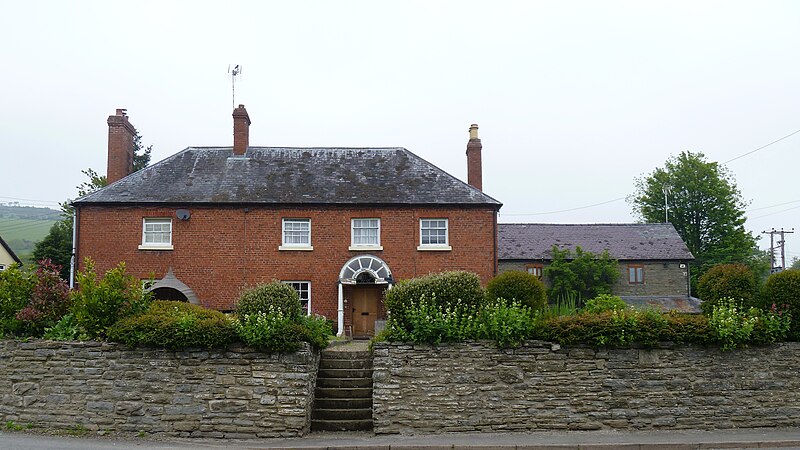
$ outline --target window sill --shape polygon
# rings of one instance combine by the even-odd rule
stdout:
[[[143,245],[139,245],[138,248],[140,250],[144,250],[165,251],[169,251],[174,249],[173,245],[163,246]]]
[[[417,247],[418,252],[419,251],[451,251],[452,247],[448,245],[421,245]]]
[[[280,251],[311,251],[313,250],[313,246],[288,246],[282,245],[278,247],[279,252]]]
[[[353,251],[382,251],[383,247],[379,245],[377,246],[354,246],[352,245],[348,247],[348,250]]]

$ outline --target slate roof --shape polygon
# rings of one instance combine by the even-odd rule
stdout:
[[[0,246],[2,246],[8,253],[11,258],[16,262],[20,264],[22,264],[21,260],[18,257],[7,243],[0,236]]]
[[[249,147],[243,156],[233,156],[232,147],[190,147],[166,159],[128,176],[102,189],[75,201],[77,205],[99,203],[221,203],[284,204],[363,204],[487,205],[500,209],[501,203],[403,148],[307,148]]]
[[[607,249],[611,257],[620,260],[693,260],[693,256],[673,226],[668,223],[662,224],[498,224],[499,260],[551,260],[551,249],[554,244],[563,249],[568,248],[573,250],[578,246],[597,255]]]

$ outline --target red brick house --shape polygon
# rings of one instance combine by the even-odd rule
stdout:
[[[76,209],[76,258],[82,270],[84,258],[93,258],[98,271],[105,271],[123,260],[133,275],[157,280],[152,288],[157,297],[179,299],[221,310],[233,309],[241,288],[276,279],[292,284],[298,290],[307,312],[321,314],[337,322],[339,334],[373,335],[376,321],[384,318],[382,295],[395,281],[444,270],[467,270],[477,273],[485,284],[497,271],[497,213],[502,204],[481,192],[481,144],[473,124],[467,146],[468,185],[403,148],[285,148],[249,146],[248,132],[251,121],[243,105],[233,110],[234,138],[233,147],[190,147],[144,169],[132,174],[134,129],[123,109],[109,117],[108,186],[74,202]]]

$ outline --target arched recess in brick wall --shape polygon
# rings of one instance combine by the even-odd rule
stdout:
[[[184,296],[189,303],[197,305],[200,305],[200,301],[189,286],[179,280],[174,274],[171,267],[170,267],[165,275],[161,280],[157,280],[145,290],[148,292],[169,292],[169,290],[173,290],[177,291]]]

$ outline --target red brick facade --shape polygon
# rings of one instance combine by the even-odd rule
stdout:
[[[495,274],[497,261],[496,210],[489,206],[467,207],[435,207],[397,206],[372,208],[335,206],[311,207],[223,206],[225,205],[160,207],[83,205],[78,212],[78,252],[79,270],[84,268],[83,258],[92,257],[100,274],[124,260],[130,273],[143,279],[162,278],[170,267],[178,279],[190,287],[204,306],[224,310],[232,309],[240,291],[244,287],[273,280],[311,281],[311,310],[336,321],[338,296],[337,285],[340,270],[347,261],[358,254],[368,253],[382,259],[389,267],[396,281],[443,270],[465,270],[477,273],[484,284]],[[380,218],[380,251],[351,251],[351,218]],[[450,251],[420,251],[420,218],[448,218]],[[172,250],[141,250],[143,220],[147,218],[172,218]],[[312,251],[282,250],[282,218],[310,218]],[[192,215],[188,220],[178,220],[175,215],[176,209],[189,209]],[[351,290],[345,287],[345,299]]]

